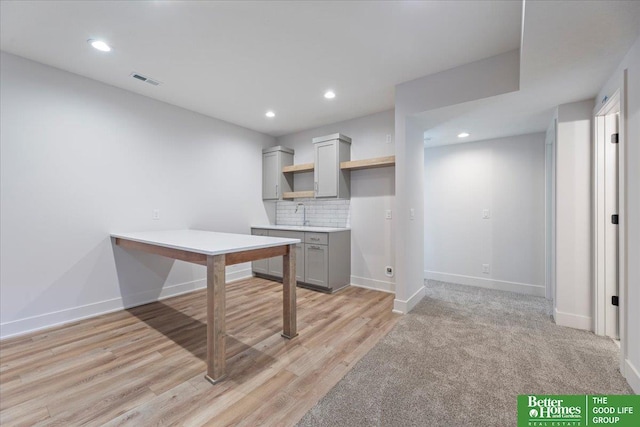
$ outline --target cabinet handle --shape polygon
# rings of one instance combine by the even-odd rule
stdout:
[[[310,240],[317,241],[321,240],[318,238],[310,237]]]
[[[278,196],[278,184],[276,184],[275,188],[275,192],[277,198]]]
[[[322,249],[318,246],[309,246],[309,249],[318,250]]]
[[[316,182],[318,181],[314,182],[314,188],[317,193],[318,189],[318,182]]]

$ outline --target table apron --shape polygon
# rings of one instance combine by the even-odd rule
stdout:
[[[124,248],[138,250],[170,258],[202,265],[207,266],[207,255],[189,251],[171,248],[119,238],[115,238],[115,244]],[[225,265],[227,266],[261,259],[287,255],[289,253],[291,244],[279,246],[233,252],[225,254]]]

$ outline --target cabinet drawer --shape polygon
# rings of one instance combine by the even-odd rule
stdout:
[[[259,229],[253,228],[251,229],[251,233],[252,235],[263,236],[267,236],[269,235],[269,231],[266,229]]]
[[[306,233],[305,234],[305,243],[311,244],[315,244],[328,245],[328,234],[326,233],[314,233],[308,232]]]
[[[269,230],[269,236],[272,237],[290,238],[295,239],[300,239],[302,243],[303,241],[304,243],[304,232],[300,232],[283,230]]]

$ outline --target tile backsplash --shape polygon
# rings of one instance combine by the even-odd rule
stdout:
[[[303,220],[304,210],[306,210],[306,215],[307,225],[311,226],[338,227],[350,227],[350,200],[346,199],[321,200],[315,199],[298,199],[295,201],[278,201],[276,204],[276,225],[293,225],[300,226],[304,225]],[[295,212],[298,206],[298,213]]]

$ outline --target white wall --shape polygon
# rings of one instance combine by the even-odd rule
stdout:
[[[621,304],[625,314],[624,323],[625,327],[621,332],[622,337],[621,356],[621,371],[636,393],[640,393],[640,38],[638,38],[621,63],[601,90],[596,98],[599,102],[606,96],[611,97],[618,88],[621,92],[621,152],[624,151],[624,168],[621,185],[626,203],[620,205],[620,242],[624,256],[623,268],[620,272]],[[594,109],[600,109],[599,104]]]
[[[350,225],[351,229],[351,283],[354,285],[395,292],[395,279],[385,276],[384,271],[386,265],[395,266],[395,239],[393,220],[385,220],[385,211],[395,209],[395,176],[393,167],[351,171]],[[294,164],[314,162],[312,138],[335,133],[341,133],[352,138],[351,151],[351,159],[355,160],[392,155],[396,152],[393,142],[394,128],[394,112],[391,110],[284,136],[277,138],[277,144],[295,149]],[[295,190],[312,189],[312,173],[295,175]],[[387,143],[387,135],[391,135],[393,143]]]
[[[519,89],[519,51],[516,50],[397,85],[396,90],[395,128],[396,136],[396,221],[396,298],[394,302],[394,311],[406,313],[411,310],[424,295],[424,216],[423,212],[424,200],[424,167],[423,130],[413,119],[414,115],[430,110],[514,91]],[[413,219],[410,214],[411,209],[416,213]]]
[[[555,185],[555,153],[557,126],[557,107],[554,111],[554,115],[547,129],[545,137],[545,241],[545,266],[546,298],[552,301],[554,317],[555,315],[555,300],[556,286],[555,282],[556,274],[555,270],[556,232],[556,209],[555,202],[556,198],[555,194],[556,190]]]
[[[558,122],[555,154],[556,164],[556,201],[556,256],[555,269],[556,273],[555,318],[557,324],[585,330],[592,330],[592,310],[593,292],[591,247],[592,241],[591,154],[592,148],[592,117],[593,100],[560,105],[557,112]]]
[[[247,233],[251,222],[265,222],[267,218],[261,198],[261,148],[273,145],[274,138],[8,54],[1,53],[1,239],[0,324],[3,337],[152,300],[204,286],[205,271],[203,267],[112,247],[109,232],[159,229],[192,228]],[[231,278],[249,274],[248,265],[228,271]],[[160,209],[161,220],[152,220],[153,209]]]
[[[425,278],[541,296],[545,296],[545,133],[537,133],[426,149],[424,157],[425,213],[425,259]],[[483,273],[482,264],[489,264],[489,274]],[[489,219],[483,219],[483,211],[489,209]]]

